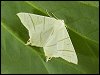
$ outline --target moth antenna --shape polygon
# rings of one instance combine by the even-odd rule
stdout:
[[[57,19],[58,19],[57,16],[52,13],[51,14]]]
[[[49,17],[52,17],[47,10],[46,8],[46,12]]]

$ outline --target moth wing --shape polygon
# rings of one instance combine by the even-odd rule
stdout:
[[[66,60],[67,61],[77,64],[78,62],[77,56],[74,48],[72,42],[68,33],[65,27],[64,25],[58,32],[57,35],[57,52],[58,50],[57,55],[60,55],[58,56]]]
[[[55,23],[54,30],[54,31],[53,35],[48,38],[50,38],[48,42],[47,43],[44,48],[45,54],[47,57],[47,61],[51,59],[48,58],[56,57],[60,57],[64,59],[69,62],[71,62],[77,64],[78,60],[77,61],[77,56],[75,52],[75,50],[72,43],[68,33],[66,29],[63,21],[59,20],[59,21]]]
[[[52,58],[52,57],[60,57],[55,54],[57,53],[57,31],[62,27],[61,24],[58,19],[58,20],[54,23],[54,28],[48,39],[46,45],[43,47],[44,48],[45,55],[47,57],[47,61],[50,60],[50,58]],[[58,26],[57,25],[58,25]],[[56,28],[57,27],[57,28]]]
[[[31,44],[33,46],[43,47],[44,46],[46,42],[49,37],[49,36],[53,29],[53,25],[56,20],[56,19],[43,16],[33,14],[29,13],[18,13],[17,15],[20,19],[23,25],[27,28],[29,32],[29,36],[30,38],[28,42],[27,43],[27,44]]]

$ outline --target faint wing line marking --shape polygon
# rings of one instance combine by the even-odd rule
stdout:
[[[44,20],[43,29],[45,32],[45,17],[44,15]]]
[[[70,37],[68,37],[63,39],[62,39],[56,42],[60,42],[63,41],[68,38]],[[53,44],[51,45],[45,47],[50,47],[55,45],[57,44]]]
[[[56,50],[59,51],[64,51],[73,52],[75,51],[67,50]]]
[[[42,31],[40,34],[40,42],[42,45],[42,36],[41,38]]]
[[[34,23],[30,14],[28,14],[32,22],[34,29],[35,31],[35,27]]]
[[[70,38],[69,37],[62,39],[57,41],[57,42],[64,41],[64,40]]]

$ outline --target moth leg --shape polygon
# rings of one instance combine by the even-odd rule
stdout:
[[[50,57],[46,56],[46,61],[47,63],[50,59],[51,60],[52,57]]]
[[[30,45],[30,43],[31,45],[30,38],[25,45]]]
[[[66,29],[68,29],[68,27],[69,26],[65,25]]]

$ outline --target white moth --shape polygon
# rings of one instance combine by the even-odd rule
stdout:
[[[71,41],[68,33],[65,27],[64,21],[62,20],[58,20],[54,18],[43,16],[38,15],[29,13],[18,13],[17,15],[20,19],[23,25],[28,29],[29,33],[29,37],[30,37],[27,43],[27,45],[35,46],[39,47],[43,47],[45,54],[46,58],[47,56],[46,61],[47,61],[51,59],[53,57],[60,57],[64,59],[69,62],[71,62],[75,64],[79,63],[78,62],[77,56],[75,52],[75,50]]]

